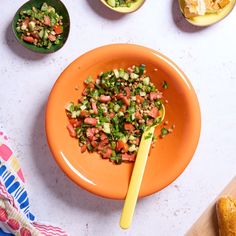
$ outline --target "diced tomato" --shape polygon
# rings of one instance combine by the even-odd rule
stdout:
[[[82,121],[80,120],[71,118],[70,120],[69,118],[70,125],[71,123],[73,127],[79,127],[81,125]]]
[[[129,67],[127,70],[130,74],[131,73],[133,72],[133,69]]]
[[[159,115],[159,111],[157,107],[153,107],[149,113],[148,114],[149,116],[153,118],[157,118]]]
[[[107,135],[103,132],[102,132],[100,136],[100,139],[103,140],[108,139]]]
[[[139,145],[140,141],[140,138],[136,138],[135,143],[137,145]]]
[[[31,36],[23,36],[23,40],[26,42],[30,43],[34,43],[34,38]]]
[[[53,30],[54,30],[56,34],[60,34],[63,33],[63,27],[59,25],[55,25],[53,28]]]
[[[136,157],[136,155],[135,154],[131,154],[125,153],[123,154],[122,155],[122,160],[125,161],[134,162]]]
[[[140,104],[143,103],[144,99],[142,96],[138,95],[136,95],[136,102]]]
[[[118,140],[116,144],[116,149],[117,151],[121,151],[123,149],[124,152],[128,152],[128,144],[122,141],[123,140]]]
[[[139,111],[136,111],[135,116],[136,119],[142,119],[142,116]]]
[[[108,137],[107,139],[105,139],[101,141],[100,142],[100,146],[104,146],[103,147],[107,144],[109,143]]]
[[[152,119],[148,119],[147,121],[147,125],[152,125],[154,120]]]
[[[87,88],[84,89],[82,94],[85,96],[89,95],[88,94]]]
[[[85,118],[84,121],[85,124],[89,124],[95,126],[96,126],[97,122],[97,119],[95,118]]]
[[[129,106],[130,105],[130,101],[127,97],[123,97],[122,99],[126,106]]]
[[[80,112],[80,116],[83,117],[88,117],[89,116],[89,112],[85,110],[83,110]]]
[[[100,97],[100,101],[103,102],[108,102],[112,99],[111,98],[110,96],[102,95]]]
[[[124,129],[130,131],[136,130],[135,129],[135,128],[132,124],[128,123],[125,123],[124,125]]]
[[[112,119],[115,115],[114,111],[113,113],[112,111],[109,115],[110,119]]]
[[[28,28],[30,20],[29,17],[26,17],[24,21],[22,22],[22,26],[26,27],[27,28]]]
[[[150,100],[152,101],[157,99],[161,99],[162,97],[162,93],[158,92],[151,92],[150,95]]]
[[[140,134],[140,130],[135,130],[134,133],[136,134]]]
[[[117,99],[121,99],[125,96],[121,93],[120,93],[116,95],[116,96]]]
[[[69,123],[67,126],[68,131],[71,137],[76,137],[76,133],[72,124]]]
[[[92,102],[91,106],[92,104],[92,108],[94,112],[94,114],[98,114],[98,112],[97,108],[96,103]]]
[[[112,154],[112,150],[109,148],[106,149],[102,151],[101,152],[102,157],[105,158],[110,158],[111,154]]]
[[[95,141],[91,141],[91,144],[95,149],[98,145],[99,144]]]
[[[51,24],[50,17],[48,16],[44,16],[44,23],[46,26],[50,26]]]
[[[131,92],[129,87],[125,87],[124,89],[126,93],[127,98],[130,98]]]
[[[88,146],[84,145],[82,146],[81,147],[81,153],[84,153],[86,151],[87,147]]]
[[[83,102],[84,101],[84,97],[80,97],[78,100],[79,102]]]
[[[48,37],[49,40],[53,42],[56,41],[56,36],[51,34],[49,34]]]
[[[30,33],[31,36],[36,39],[39,39],[39,37],[38,33]]]
[[[97,139],[95,135],[96,134],[98,133],[98,129],[96,128],[88,128],[86,131],[86,135],[90,141],[95,140]]]

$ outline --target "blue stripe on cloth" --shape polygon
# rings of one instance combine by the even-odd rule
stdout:
[[[29,212],[27,215],[28,218],[32,221],[36,220],[35,219],[35,216]]]
[[[14,177],[16,176],[12,175],[6,180],[5,184],[6,188],[8,188],[14,180],[16,178]]]
[[[24,189],[23,187],[17,195],[15,195],[15,198],[18,198],[20,195],[24,190]]]
[[[25,200],[27,196],[27,192],[25,190],[19,198],[18,201],[19,205],[20,204]]]
[[[20,205],[20,209],[22,209],[28,206],[29,204],[29,199],[27,197],[26,201],[25,201],[21,204]]]
[[[1,165],[0,172],[0,176],[2,176],[2,175],[5,171],[6,170],[6,166],[4,164],[2,167]]]
[[[9,176],[11,174],[11,172],[7,171],[4,173],[4,176],[3,176],[4,182]],[[6,173],[7,173],[7,174]],[[5,175],[6,174],[6,175]]]
[[[9,193],[11,194],[18,188],[19,190],[18,186],[19,188],[20,184],[18,181],[16,182],[12,185],[11,186],[8,190]]]
[[[13,234],[5,233],[1,228],[0,230],[0,236],[15,236]]]

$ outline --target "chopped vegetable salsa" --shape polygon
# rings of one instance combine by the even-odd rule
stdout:
[[[108,4],[112,7],[130,7],[132,3],[136,2],[138,0],[106,0]]]
[[[58,14],[53,7],[43,3],[40,9],[33,7],[29,10],[22,10],[20,13],[20,17],[17,22],[16,31],[21,34],[21,39],[26,42],[38,46],[38,47],[51,48],[52,45],[56,45],[60,43],[62,39],[63,27],[63,23],[62,21],[63,17]]]
[[[68,129],[70,136],[78,139],[81,152],[89,151],[90,152],[98,152],[102,158],[109,159],[116,164],[120,164],[123,162],[131,162],[135,161],[141,137],[145,129],[150,126],[159,124],[161,122],[160,111],[162,108],[162,92],[158,91],[152,82],[150,78],[146,73],[145,65],[133,66],[126,70],[122,68],[100,73],[96,79],[90,76],[84,81],[85,87],[82,94],[83,96],[79,98],[77,104],[70,102],[66,107],[66,113],[69,119]],[[152,137],[147,135],[146,139]],[[167,132],[162,131],[164,135]]]

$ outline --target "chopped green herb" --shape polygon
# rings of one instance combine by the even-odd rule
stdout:
[[[165,81],[164,80],[162,86],[164,89],[168,89],[168,83]]]

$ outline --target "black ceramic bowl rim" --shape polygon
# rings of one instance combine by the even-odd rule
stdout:
[[[27,5],[31,2],[34,2],[31,0],[29,0],[20,7],[15,14],[12,21],[11,25],[13,33],[15,36],[15,37],[20,44],[26,48],[34,52],[44,54],[48,54],[53,53],[57,51],[62,48],[65,44],[69,36],[70,30],[70,17],[67,9],[63,2],[59,0],[54,0],[57,2],[62,6],[64,13],[67,17],[68,18],[66,22],[63,22],[63,25],[66,25],[68,28],[64,36],[64,31],[62,34],[64,38],[64,39],[59,45],[55,45],[58,47],[53,48],[53,47],[49,49],[41,47],[37,47],[36,45],[30,44],[25,42],[21,39],[16,31],[16,23],[18,19],[20,11],[26,9],[27,9]],[[48,3],[48,0],[45,0],[41,2],[43,3],[44,2]],[[56,10],[58,13],[57,9],[57,6],[53,6]],[[61,14],[60,11],[59,14]]]

